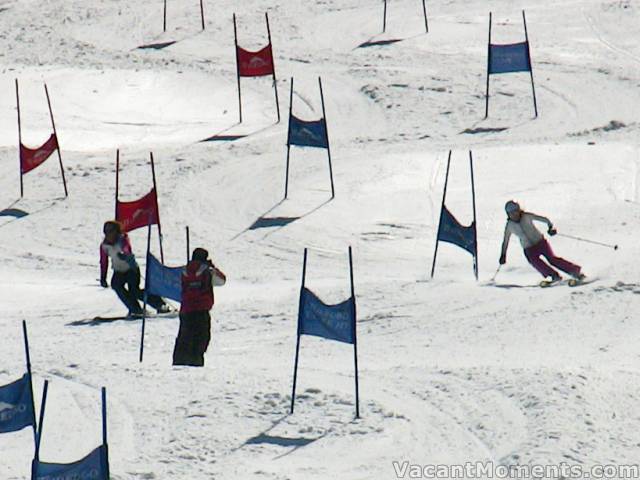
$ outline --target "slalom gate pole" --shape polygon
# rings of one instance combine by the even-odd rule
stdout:
[[[274,90],[275,94],[275,99],[277,111],[277,122],[279,123],[281,120],[279,102],[278,92],[277,85],[277,79],[275,69],[275,64],[273,54],[273,47],[271,37],[270,27],[269,22],[268,13],[265,12],[265,17],[267,29],[269,46],[270,46],[270,56],[272,68],[272,73]]]
[[[163,11],[163,32],[166,32],[167,16],[167,0],[164,0]]]
[[[422,0],[423,14],[424,16],[425,28],[427,34],[429,32],[428,25],[428,21],[426,7],[425,0]]]
[[[382,33],[385,33],[386,29],[386,25],[387,9],[387,0],[384,0],[384,4],[383,19],[383,26]]]
[[[114,220],[118,221],[117,220],[118,218],[118,206],[119,184],[119,172],[120,158],[120,154],[119,149],[117,149],[116,154],[116,173],[115,196],[115,209]]]
[[[236,68],[238,93],[239,115],[239,123],[242,123],[242,100],[241,91],[240,68],[240,61],[238,49],[238,42],[237,31],[236,16],[234,12],[233,16],[234,38],[235,49],[236,59]]]
[[[149,221],[147,236],[147,249],[146,253],[145,276],[145,280],[143,300],[143,309],[141,331],[141,336],[139,352],[139,362],[143,361],[144,346],[144,342],[146,322],[146,310],[148,298],[149,267],[150,248],[151,236],[151,225]]]
[[[190,258],[190,235],[189,226],[186,226],[186,263],[188,263]]]
[[[532,89],[533,101],[535,117],[536,119],[538,116],[537,101],[536,96],[532,65],[530,51],[530,47],[528,35],[525,12],[523,9],[522,14],[525,33],[525,37],[527,49],[527,56],[529,67],[530,77]]]
[[[285,186],[284,199],[287,199],[288,195],[289,168],[290,160],[290,151],[291,147],[290,143],[291,131],[292,106],[293,98],[293,77],[291,77],[290,88],[290,100],[289,117],[289,121],[287,139],[287,150],[286,165],[285,182]]]
[[[56,138],[56,148],[62,177],[65,194],[65,197],[68,197],[68,193],[66,179],[65,174],[58,137],[53,113],[49,94],[48,89],[45,82],[44,86],[47,102],[51,120],[53,131]]]
[[[487,64],[486,87],[485,110],[485,119],[488,118],[489,104],[489,96],[490,76],[491,54],[491,40],[492,18],[492,14],[490,11],[489,18],[489,22],[488,45]]]
[[[30,351],[27,330],[27,325],[24,319],[22,323],[23,331],[24,346],[25,348],[26,362],[27,370],[29,378],[29,385],[32,401],[32,420],[34,436],[34,440],[37,448],[38,442],[38,427],[36,421],[35,414],[35,410],[33,388],[32,371],[31,364]]]
[[[302,296],[305,285],[306,274],[307,254],[308,251],[306,247],[304,250],[303,269],[301,286],[298,317],[297,335],[296,350],[294,366],[294,373],[292,391],[291,399],[290,414],[294,413],[295,396],[297,380],[297,375],[299,355],[300,341],[301,336],[300,315],[300,311],[302,307]]]
[[[39,417],[39,427],[36,439],[35,458],[35,462],[39,462],[39,456],[42,436],[46,404],[47,400],[48,388],[48,380],[45,380],[44,385],[41,403]],[[34,470],[34,479],[36,473]]]
[[[104,450],[103,455],[101,459],[103,463],[103,468],[106,474],[107,480],[110,479],[109,462],[108,458],[109,456],[108,450],[107,435],[107,407],[106,388],[102,386],[101,391],[101,396],[102,418],[102,438]]]
[[[17,111],[18,129],[19,143],[18,150],[19,154],[20,172],[20,195],[23,199],[24,191],[23,180],[22,157],[21,152],[22,146],[21,123],[20,103],[19,96],[19,87],[18,80],[16,77],[15,81],[16,95]]]
[[[161,263],[164,265],[163,243],[163,239],[161,222],[159,210],[157,185],[155,172],[155,168],[154,157],[152,152],[150,152],[150,160],[152,172],[153,188],[154,188],[156,203],[156,208],[158,223],[159,242],[161,259]]]
[[[440,228],[442,223],[443,213],[446,197],[449,175],[450,164],[452,152],[453,151],[449,150],[447,164],[444,188],[439,218],[438,228],[437,233],[435,246],[433,259],[431,273],[431,278],[435,277],[434,276],[437,256],[440,234]]]
[[[335,198],[335,192],[333,174],[331,153],[328,133],[328,129],[326,112],[322,86],[321,77],[318,77],[319,86],[322,108],[324,125],[325,139],[327,145],[327,149],[329,168],[331,187],[331,199]]]
[[[356,304],[354,282],[352,249],[350,245],[348,250],[349,258],[350,282],[351,294],[353,302],[353,331],[354,361],[355,383],[355,406],[356,410],[355,417],[356,419],[360,418],[359,399],[359,374],[358,365],[357,342],[357,323]]]
[[[474,238],[474,270],[476,281],[479,277],[478,248],[477,229],[476,199],[473,163],[472,151],[470,149],[469,152],[470,174],[471,178],[472,200],[473,210],[473,222],[474,230],[473,228]]]

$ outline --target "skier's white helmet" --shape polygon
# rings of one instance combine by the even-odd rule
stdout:
[[[520,206],[517,202],[513,200],[509,200],[505,205],[505,210],[507,214],[519,211],[521,210]]]

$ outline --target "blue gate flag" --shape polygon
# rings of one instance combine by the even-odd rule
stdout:
[[[18,431],[26,427],[35,425],[35,414],[29,374],[25,374],[22,378],[4,386],[0,387],[0,433],[5,433]]]
[[[297,118],[292,114],[289,121],[289,126],[288,145],[304,146],[309,147],[328,148],[326,123],[324,118],[314,121],[304,121]]]
[[[168,267],[164,265],[150,253],[147,256],[147,274],[145,286],[145,292],[174,300],[181,303],[182,292],[181,291],[181,277],[184,267]]]
[[[442,211],[442,216],[439,228],[437,241],[438,240],[454,244],[462,248],[475,256],[476,252],[475,227],[473,223],[469,226],[462,226],[443,204]]]
[[[299,335],[306,334],[347,343],[354,344],[355,338],[355,300],[353,297],[343,302],[336,305],[325,305],[315,294],[305,287],[301,289],[300,308],[298,319],[298,331]]]
[[[524,72],[531,71],[528,42],[502,45],[496,44],[490,44],[489,63],[489,74],[497,74],[515,72]]]
[[[68,464],[47,463],[34,460],[33,470],[34,474],[34,480],[85,480],[108,480],[107,469],[108,458],[106,445],[102,445],[94,450],[82,459],[76,462]]]

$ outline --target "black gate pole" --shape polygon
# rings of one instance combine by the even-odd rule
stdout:
[[[115,215],[114,220],[118,221],[118,207],[119,185],[119,164],[120,158],[119,149],[117,149],[116,154],[116,175],[115,196]]]
[[[293,77],[291,77],[290,88],[290,97],[289,120],[287,140],[287,149],[286,166],[285,187],[285,191],[284,198],[287,199],[288,193],[289,168],[290,158],[290,151],[291,143],[290,145],[291,129],[292,108],[293,96]]]
[[[237,81],[238,91],[239,113],[239,123],[242,123],[242,108],[241,91],[240,68],[240,63],[238,45],[236,19],[235,12],[233,15],[234,35],[234,39],[236,59]]]
[[[155,169],[154,157],[152,152],[150,152],[150,160],[152,172],[153,186],[155,194],[156,206],[156,211],[158,223],[159,241],[161,260],[161,262],[164,266],[163,243],[163,239],[161,223],[158,200],[158,193],[156,180]]]
[[[273,47],[271,37],[270,28],[269,24],[268,13],[265,12],[266,25],[267,25],[268,40],[270,48],[270,56],[272,68],[273,84],[274,88],[276,105],[277,109],[277,122],[279,123],[281,119],[280,114],[279,102],[277,85],[277,81],[275,69],[275,64],[273,56]]]
[[[486,98],[485,115],[485,119],[488,118],[489,98],[490,71],[491,61],[491,38],[492,18],[492,14],[490,11],[489,20],[489,25],[488,44],[487,65],[486,88]]]
[[[349,245],[349,257],[350,279],[351,295],[353,307],[353,330],[354,352],[355,389],[355,394],[356,418],[360,418],[359,409],[359,375],[358,366],[357,343],[357,326],[356,301],[354,283],[352,249]]]
[[[530,48],[528,36],[527,26],[525,12],[523,9],[522,13],[525,32],[526,45],[527,49],[527,55],[529,67],[532,90],[535,117],[536,119],[538,115],[537,104],[534,81],[532,64],[531,59],[530,52]]]
[[[18,126],[19,144],[18,148],[20,168],[20,195],[22,199],[23,197],[24,190],[23,183],[23,178],[22,157],[21,153],[22,149],[21,130],[21,115],[20,110],[19,89],[18,80],[16,77],[15,82],[16,92],[17,112]]]
[[[65,197],[68,197],[67,183],[66,182],[65,173],[63,165],[57,132],[49,94],[48,89],[46,83],[44,85],[47,102],[51,120],[54,135],[56,139],[56,148],[59,160],[59,161],[65,194]]]
[[[426,9],[426,5],[425,0],[422,0],[423,12],[425,24],[425,29],[427,34],[429,32],[428,27],[428,22]]]
[[[470,171],[471,177],[472,199],[473,210],[474,244],[474,271],[476,280],[478,280],[479,275],[478,254],[477,227],[476,205],[475,188],[474,176],[473,161],[472,152],[470,149],[469,153]]]
[[[327,120],[321,78],[318,77],[320,92],[323,115],[324,128],[325,134],[325,139],[327,147],[328,158],[329,164],[329,168],[331,187],[331,198],[333,199],[335,196],[334,182],[333,178],[332,163],[331,153],[329,141]]]
[[[438,249],[440,229],[441,226],[447,190],[451,157],[452,153],[450,149],[448,156],[444,188],[440,214],[435,247],[433,260],[431,274],[431,278],[433,278],[435,270]]]
[[[386,25],[387,9],[387,0],[384,0],[384,4],[383,21],[383,28],[382,32],[385,33],[386,29]]]
[[[303,299],[303,291],[305,287],[306,268],[307,262],[307,248],[304,249],[303,268],[302,279],[300,295],[299,306],[298,319],[297,338],[295,359],[294,370],[294,374],[292,392],[291,400],[290,413],[293,414],[294,412],[295,394],[296,390],[299,353],[300,342],[301,332],[300,317]]]

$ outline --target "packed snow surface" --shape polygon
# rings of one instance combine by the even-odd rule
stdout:
[[[639,326],[635,315],[640,292],[640,180],[638,148],[640,91],[640,5],[632,0],[583,1],[457,0],[427,2],[429,33],[425,34],[420,0],[389,1],[386,33],[382,34],[382,2],[354,0],[205,2],[206,30],[200,32],[199,3],[170,0],[167,31],[163,34],[161,0],[1,0],[0,15],[0,385],[25,373],[21,320],[28,322],[37,408],[45,378],[51,381],[41,454],[44,461],[72,462],[100,444],[100,386],[107,386],[111,475],[114,480],[155,479],[396,479],[393,461],[422,465],[489,461],[497,464],[632,464],[640,451]],[[185,259],[184,227],[190,226],[192,246],[206,246],[229,281],[216,291],[211,343],[203,369],[170,366],[177,318],[149,319],[144,363],[138,363],[139,320],[92,324],[93,317],[125,314],[113,291],[99,287],[98,254],[102,223],[114,215],[115,149],[121,148],[121,199],[134,200],[152,188],[148,151],[154,151],[166,263],[179,266]],[[494,282],[505,219],[503,203],[513,197],[529,210],[550,217],[559,232],[619,246],[618,250],[558,236],[551,240],[557,254],[579,263],[594,281],[578,288],[537,288],[540,276],[528,265],[515,238]],[[354,419],[353,349],[350,345],[304,336],[301,342],[296,411],[289,415],[303,249],[309,247],[307,286],[330,304],[349,297],[348,245],[353,247],[358,319],[361,419]],[[464,225],[472,221],[468,150],[474,151],[480,280],[473,279],[471,255],[453,245],[440,243],[434,280],[430,275],[449,149],[453,151],[446,205]],[[289,198],[283,202],[290,77],[295,77],[293,112],[309,121],[322,116],[317,77],[322,76],[336,193],[332,201],[325,150],[291,148]],[[534,119],[529,73],[492,76],[489,118],[484,119],[489,10],[493,12],[493,42],[523,42],[522,9],[526,9],[539,116]],[[19,200],[18,140],[14,79],[19,81],[24,144],[41,145],[51,132],[43,81],[48,84],[70,193],[65,200],[56,156],[25,176],[25,197]],[[277,124],[270,78],[242,78],[244,122],[239,125],[232,14],[236,12],[240,46],[256,51],[268,42],[264,13],[269,12],[282,120]],[[32,430],[0,436],[0,479],[28,479],[33,451]],[[131,233],[135,253],[143,264],[146,230]],[[293,218],[287,225],[250,229],[258,219]],[[175,41],[163,50],[137,47]],[[402,40],[366,48],[359,45],[383,40]],[[158,254],[157,231],[153,230],[152,250]],[[217,134],[228,140],[200,142]]]

